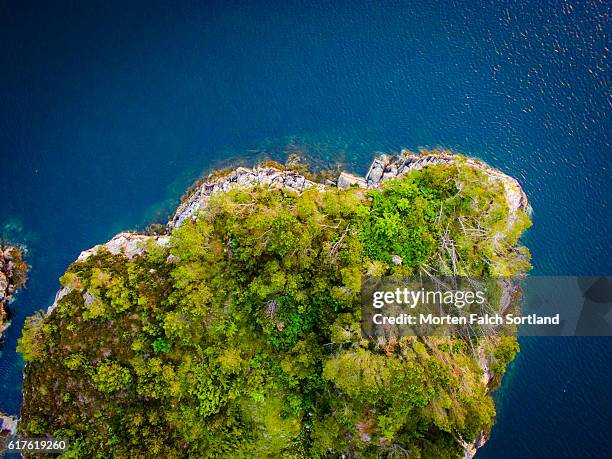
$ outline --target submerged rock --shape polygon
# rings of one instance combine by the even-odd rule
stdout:
[[[0,413],[0,435],[16,435],[18,419],[12,416],[5,415],[4,413]]]
[[[337,187],[340,189],[344,189],[348,188],[352,186],[356,186],[360,188],[367,188],[367,182],[361,177],[344,172],[342,172],[338,178],[337,183]]]

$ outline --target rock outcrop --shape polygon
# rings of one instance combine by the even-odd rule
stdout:
[[[17,418],[0,413],[0,436],[6,436],[15,435],[17,430],[17,425],[18,421]]]
[[[498,181],[503,184],[511,214],[515,214],[519,209],[529,212],[530,208],[526,195],[517,180],[493,168],[478,160],[455,155],[447,152],[431,152],[418,155],[404,150],[398,155],[383,154],[374,159],[365,177],[342,172],[337,180],[336,186],[342,190],[354,186],[366,189],[378,188],[383,182],[400,177],[412,170],[418,170],[428,166],[464,161],[469,166],[484,171],[492,181]],[[186,219],[195,217],[197,211],[203,209],[214,193],[223,192],[240,187],[256,185],[267,185],[299,192],[312,187],[325,190],[329,185],[317,184],[298,173],[268,166],[251,168],[240,167],[224,176],[202,183],[178,208],[168,225],[171,229],[180,226]]]
[[[344,189],[349,188],[352,186],[356,186],[360,188],[367,188],[367,183],[365,179],[361,177],[345,172],[342,172],[338,178],[337,183],[337,188]]]
[[[109,241],[104,244],[97,245],[90,249],[81,252],[76,261],[84,261],[92,255],[96,253],[103,247],[112,254],[117,254],[122,253],[130,259],[143,253],[148,242],[152,241],[162,246],[169,244],[169,237],[164,235],[162,236],[152,236],[130,232],[121,232],[115,236]]]
[[[16,435],[18,423],[18,419],[16,417],[10,416],[0,412],[0,456],[5,457],[8,447],[8,441]]]
[[[197,188],[186,201],[181,204],[169,223],[170,227],[175,228],[188,218],[194,217],[197,211],[205,207],[211,195],[217,192],[226,192],[232,189],[248,186],[263,185],[300,192],[313,187],[323,189],[324,185],[318,184],[296,172],[288,170],[282,170],[269,166],[259,166],[252,169],[243,167],[239,167],[228,174],[205,182]]]
[[[56,307],[59,301],[73,290],[71,287],[63,287],[57,292],[55,296],[54,301],[47,309],[47,314],[50,314]]]
[[[476,438],[476,440],[472,443],[464,443],[463,446],[465,450],[464,459],[473,459],[477,452],[479,448],[480,448],[489,440],[489,436],[486,432],[481,432]]]
[[[14,246],[8,246],[0,245],[0,338],[4,331],[9,324],[8,320],[9,314],[8,306],[12,301],[17,290],[24,285],[27,277],[27,266],[22,257],[22,249]]]

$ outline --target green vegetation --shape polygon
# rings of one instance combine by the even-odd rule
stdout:
[[[23,252],[21,248],[15,246],[3,244],[0,240],[0,339],[10,317],[10,311],[8,307],[12,300],[17,290],[25,285],[27,278],[28,267],[23,258]]]
[[[27,280],[28,266],[23,257],[23,251],[19,247],[6,245],[0,243],[0,271],[5,277],[6,282],[15,289],[18,289],[24,286]]]
[[[18,347],[27,361],[21,428],[28,436],[52,435],[71,438],[71,457],[335,457],[461,457],[463,446],[492,425],[495,409],[481,382],[482,373],[472,349],[480,343],[447,337],[405,338],[373,341],[361,336],[359,292],[363,275],[408,274],[421,269],[440,274],[503,275],[528,270],[527,250],[516,246],[520,235],[530,222],[525,215],[510,220],[502,189],[480,171],[460,164],[417,170],[377,191],[350,190],[306,191],[300,195],[283,190],[256,188],[215,195],[197,221],[189,221],[172,233],[168,249],[149,243],[145,255],[132,260],[104,251],[72,265],[61,282],[72,289],[49,315],[29,319]],[[501,375],[518,348],[513,338],[481,343]],[[393,254],[404,258],[401,267],[391,264]]]
[[[477,276],[508,276],[529,269],[528,254],[523,247],[517,248],[519,237],[530,224],[528,216],[520,211],[512,224],[508,218],[508,208],[501,182],[487,180],[482,171],[464,165],[460,167],[448,166],[428,167],[418,173],[409,174],[405,179],[389,183],[383,190],[370,192],[372,199],[371,211],[363,226],[361,237],[367,246],[366,255],[373,259],[388,261],[393,254],[402,256],[406,266],[424,268],[439,274]]]

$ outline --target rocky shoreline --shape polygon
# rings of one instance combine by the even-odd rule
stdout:
[[[494,181],[499,181],[503,184],[510,212],[514,214],[519,210],[530,212],[529,202],[525,193],[516,179],[478,160],[456,155],[445,151],[416,154],[404,150],[398,155],[385,154],[375,157],[365,177],[342,172],[336,181],[328,180],[326,184],[320,184],[310,180],[300,173],[289,170],[282,170],[269,166],[258,166],[252,169],[239,167],[226,175],[206,182],[197,187],[187,199],[180,205],[168,224],[169,229],[175,228],[188,218],[193,218],[198,210],[204,209],[212,194],[250,185],[267,185],[299,192],[312,187],[323,190],[329,187],[347,188],[353,186],[365,189],[378,188],[383,182],[400,177],[412,170],[418,170],[429,166],[463,161],[469,166],[483,171]]]
[[[423,154],[415,154],[404,150],[398,155],[385,154],[375,157],[365,177],[359,176],[342,171],[336,181],[327,180],[325,184],[314,182],[298,172],[267,165],[252,168],[238,167],[225,175],[207,180],[195,188],[192,192],[179,206],[166,225],[168,231],[178,228],[187,219],[197,217],[197,212],[204,209],[213,194],[227,192],[233,189],[259,185],[285,189],[289,191],[300,192],[313,187],[322,191],[336,187],[343,189],[353,186],[365,189],[374,189],[380,187],[382,183],[402,176],[412,170],[418,170],[429,166],[441,164],[450,164],[461,161],[472,167],[483,171],[489,176],[491,181],[499,181],[504,187],[506,197],[511,217],[521,210],[531,214],[531,208],[525,193],[516,179],[478,160],[456,155],[446,152],[430,152]],[[129,259],[142,253],[147,242],[151,241],[161,245],[167,245],[169,241],[168,235],[150,235],[126,231],[118,234],[106,243],[97,245],[80,253],[76,261],[83,261],[103,247],[113,254],[123,252]]]
[[[23,249],[16,246],[6,245],[0,244],[0,337],[3,335],[4,331],[10,324],[10,312],[8,308],[19,288],[23,287],[27,278],[27,266],[23,259]]]
[[[0,244],[0,340],[6,329],[10,324],[10,314],[9,305],[13,300],[19,288],[23,287],[27,279],[27,265],[23,260],[24,249],[16,246]],[[16,417],[10,416],[0,413],[0,439],[7,438],[16,434],[18,420]]]
[[[327,180],[324,184],[315,182],[298,172],[285,168],[263,165],[252,168],[239,167],[222,176],[212,177],[195,187],[191,193],[179,206],[167,224],[168,233],[189,219],[196,219],[199,211],[204,209],[213,194],[227,192],[233,189],[260,185],[300,192],[313,187],[323,191],[336,187],[341,189],[356,187],[366,190],[378,188],[386,181],[400,177],[412,170],[417,170],[433,165],[461,163],[485,172],[492,182],[500,182],[503,186],[511,220],[520,210],[530,213],[531,209],[526,195],[517,180],[478,160],[456,155],[443,151],[438,151],[416,154],[404,150],[398,155],[383,154],[374,159],[365,177],[342,172],[336,180]],[[165,247],[169,242],[169,235],[149,235],[132,232],[123,232],[118,234],[109,241],[82,252],[76,261],[83,261],[97,252],[103,247],[113,254],[123,253],[130,259],[139,255],[145,251],[146,245],[152,242]],[[463,443],[466,459],[472,458],[488,439],[488,432],[481,432],[473,443]],[[482,381],[484,390],[488,392],[493,373],[489,370],[490,364],[482,353],[478,362],[483,372]],[[47,313],[52,312],[60,299],[73,290],[67,285],[57,293],[54,303],[48,307]]]

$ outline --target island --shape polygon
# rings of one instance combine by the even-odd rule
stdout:
[[[9,306],[18,290],[24,286],[27,280],[28,266],[24,259],[25,248],[18,245],[11,244],[0,241],[0,345],[5,330],[10,324],[10,319],[11,313]],[[12,435],[16,433],[17,425],[17,419],[0,412],[0,454],[2,451],[2,441]]]
[[[9,305],[12,301],[18,289],[24,286],[27,280],[28,267],[23,257],[24,249],[16,245],[11,245],[0,242],[0,338],[6,328],[10,323],[10,312]]]
[[[343,172],[334,177],[268,161],[253,168],[240,167],[215,173],[195,184],[164,228],[147,233],[122,232],[108,242],[83,252],[60,279],[61,286],[51,307],[28,319],[18,347],[26,362],[20,430],[25,437],[68,438],[72,457],[378,457],[449,458],[471,457],[487,439],[496,414],[491,395],[519,348],[515,337],[410,336],[370,339],[360,329],[360,292],[364,276],[407,276],[425,272],[440,275],[502,277],[525,274],[530,268],[529,251],[519,243],[522,233],[531,225],[529,202],[518,181],[481,161],[444,151],[403,152],[376,156],[365,178]]]

